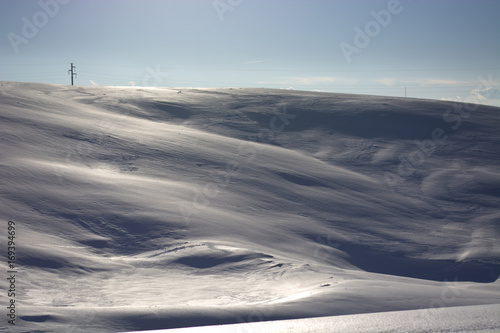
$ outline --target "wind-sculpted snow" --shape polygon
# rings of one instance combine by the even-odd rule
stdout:
[[[498,277],[500,273],[499,221],[499,108],[437,101],[263,89],[188,89],[117,87],[71,87],[54,85],[2,82],[0,88],[2,242],[7,238],[7,220],[16,222],[17,248],[16,325],[0,324],[9,331],[78,332],[108,332],[250,322],[273,320],[500,303]],[[2,291],[8,289],[7,280],[1,280]]]

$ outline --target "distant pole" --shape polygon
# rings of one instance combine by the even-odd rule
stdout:
[[[405,89],[405,99],[407,97],[406,90],[406,86]]]
[[[72,64],[74,63],[71,63],[71,68],[72,69],[68,70],[68,74],[71,74],[71,84],[73,87],[74,83],[74,77],[77,77],[76,68],[77,67]]]

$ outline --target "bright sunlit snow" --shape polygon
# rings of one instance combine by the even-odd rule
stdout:
[[[196,332],[207,333],[234,333],[238,332],[271,333],[293,332],[298,333],[328,333],[332,332],[343,333],[363,333],[386,332],[412,333],[421,332],[469,332],[496,333],[500,327],[499,305],[481,305],[479,306],[472,306],[399,311],[352,315],[347,315],[276,321],[256,322],[175,329],[147,331],[149,333],[192,333]]]
[[[194,89],[115,87],[78,87],[44,84],[0,82],[2,244],[8,244],[8,220],[16,223],[15,327],[7,322],[9,280],[2,278],[2,329],[12,332],[117,332],[283,320],[328,316],[321,325],[348,325],[344,331],[366,332],[387,329],[377,324],[385,320],[389,328],[398,331],[402,321],[411,322],[414,330],[482,331],[497,330],[500,299],[499,262],[500,108],[440,101],[264,89]],[[258,331],[258,326],[246,324],[242,331]],[[10,269],[3,257],[2,276]],[[464,327],[455,318],[470,318]],[[338,317],[371,313],[368,317]],[[313,322],[301,322],[303,332]],[[314,331],[329,331],[329,326]]]

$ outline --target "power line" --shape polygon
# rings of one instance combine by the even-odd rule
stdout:
[[[232,67],[208,67],[186,66],[179,65],[181,66],[168,66],[172,69],[178,69],[208,71],[227,71],[272,72],[423,72],[436,71],[440,72],[453,71],[482,71],[486,70],[491,71],[496,71],[500,70],[500,67],[482,68],[428,68],[424,69],[408,68],[369,69],[323,68],[297,69],[267,69]],[[102,64],[98,64],[80,63],[80,66],[118,67],[121,68],[139,68],[144,69],[148,67],[148,65],[141,66],[139,65]],[[4,63],[0,63],[0,66],[18,66],[22,67],[31,66],[60,66],[60,64],[50,63],[40,64]]]

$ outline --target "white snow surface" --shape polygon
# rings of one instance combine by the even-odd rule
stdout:
[[[223,325],[147,331],[149,333],[193,333],[197,332],[206,333],[239,333],[243,332],[264,333],[280,333],[284,332],[305,333],[367,333],[390,332],[406,333],[427,332],[453,332],[460,333],[471,332],[494,333],[500,331],[500,318],[499,305],[480,305],[472,306],[387,312],[355,315],[348,315],[287,320],[244,323],[227,325]]]
[[[244,332],[259,331],[257,321],[286,324],[282,319],[301,319],[302,331],[315,321],[334,326],[349,320],[347,331],[364,332],[382,320],[397,325],[407,319],[425,331],[430,323],[419,315],[446,317],[450,325],[465,312],[476,317],[463,331],[497,330],[500,299],[499,191],[500,187],[500,108],[486,106],[400,98],[262,89],[191,89],[120,87],[77,87],[47,84],[0,82],[1,243],[7,244],[7,221],[16,223],[16,326],[8,324],[3,312],[0,329],[10,332],[116,332],[230,324],[240,324]],[[1,278],[2,308],[6,310],[8,281]],[[440,330],[457,332],[457,326],[446,326]],[[0,269],[9,271],[5,256]],[[407,332],[419,331],[414,325]]]

